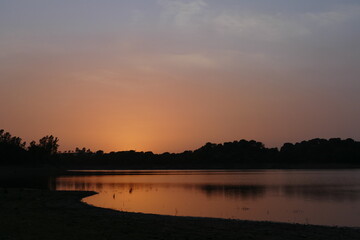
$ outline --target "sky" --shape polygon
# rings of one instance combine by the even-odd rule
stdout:
[[[29,142],[51,133],[59,138],[60,150],[72,150],[76,147],[85,147],[93,150],[116,151],[129,150],[161,152],[179,152],[196,149],[208,142],[218,143],[243,139],[261,141],[268,147],[279,147],[286,142],[294,142],[316,138],[328,138],[335,137],[360,139],[360,1],[352,0],[155,0],[0,0],[0,127]]]

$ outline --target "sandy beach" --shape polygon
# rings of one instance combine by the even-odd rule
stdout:
[[[331,227],[282,223],[260,222],[206,218],[182,217],[165,216],[148,214],[121,212],[93,207],[81,202],[82,198],[96,193],[92,192],[75,192],[26,189],[9,189],[1,188],[0,193],[0,240],[27,239],[148,239],[278,239],[360,239],[360,229]]]

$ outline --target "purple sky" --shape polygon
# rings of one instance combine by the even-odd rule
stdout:
[[[135,149],[139,151],[174,152],[197,148],[208,141],[219,142],[243,139],[263,141],[267,146],[278,146],[285,142],[293,142],[318,137],[336,137],[360,139],[360,2],[356,0],[276,0],[272,1],[212,0],[131,0],[127,1],[105,0],[50,1],[46,0],[6,0],[0,3],[0,127],[28,141],[50,134],[58,135],[62,151],[85,146],[93,150],[102,149],[106,151]]]

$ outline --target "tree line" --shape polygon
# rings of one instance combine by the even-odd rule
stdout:
[[[51,135],[44,136],[37,142],[32,140],[28,146],[21,138],[16,136],[12,136],[9,132],[6,132],[2,129],[0,129],[0,156],[1,160],[0,163],[5,164],[11,164],[42,163],[50,159],[58,153],[58,149],[59,145],[58,143],[59,139]]]
[[[28,145],[19,137],[11,136],[10,133],[0,130],[0,164],[50,164],[67,168],[142,169],[175,169],[198,168],[225,168],[229,169],[250,168],[327,168],[350,167],[360,167],[360,143],[351,139],[342,139],[338,138],[324,139],[318,138],[293,144],[291,143],[285,143],[280,149],[276,148],[266,148],[263,143],[252,140],[242,140],[230,142],[226,142],[221,144],[207,143],[203,146],[193,151],[185,151],[181,153],[168,153],[156,154],[149,152],[124,151],[105,153],[101,150],[94,152],[86,148],[77,148],[73,151],[58,152],[59,139],[51,135],[46,136],[42,138],[37,142],[33,141]]]

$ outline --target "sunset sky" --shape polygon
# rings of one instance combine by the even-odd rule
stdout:
[[[285,142],[294,142],[318,137],[325,138],[335,137],[360,139],[360,0],[354,0],[110,0],[0,0],[0,127],[27,141],[36,140],[51,133],[60,139],[61,151],[84,146],[92,150],[117,151],[134,149],[138,151],[177,152],[195,149],[210,141],[218,143],[242,139],[262,141],[268,147],[280,146]]]

